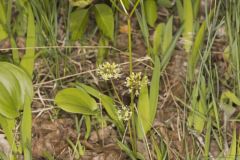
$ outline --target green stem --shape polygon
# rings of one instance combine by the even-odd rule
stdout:
[[[120,98],[117,91],[115,86],[112,80],[113,79],[110,80],[115,94],[116,95],[119,102],[123,107],[124,105],[124,104],[122,100]]]
[[[130,73],[131,74],[133,69],[131,68],[133,68],[132,65],[132,42],[131,35],[132,37],[131,32],[131,17],[128,17],[128,43],[129,57],[129,65],[130,69],[129,67]]]
[[[132,114],[131,122],[133,123],[130,123],[129,122],[129,131],[131,136],[130,136],[132,147],[134,154],[138,153],[137,152],[137,147],[136,142],[137,140],[136,135],[135,116],[134,112],[135,114],[134,105],[134,96],[131,92],[131,102],[130,107]],[[129,58],[129,67],[130,75],[133,71],[132,58],[132,42],[131,35],[132,37],[131,32],[131,18],[129,15],[128,20],[128,42]],[[133,125],[131,126],[130,124],[131,124]],[[133,130],[130,130],[131,129]]]

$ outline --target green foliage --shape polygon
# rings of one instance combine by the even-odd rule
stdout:
[[[97,90],[91,87],[81,83],[78,83],[76,84],[78,88],[82,89],[87,92],[94,97],[99,99],[99,100],[102,104],[104,108],[115,124],[122,132],[124,131],[123,122],[119,119],[117,113],[117,109],[114,100],[110,97],[103,94]]]
[[[21,62],[20,65],[29,75],[31,78],[34,68],[35,50],[34,48],[36,44],[36,40],[35,25],[34,16],[30,5],[28,5],[28,23],[27,34],[26,47],[28,47],[26,51],[24,56],[23,57]]]
[[[191,54],[189,55],[188,62],[188,77],[191,82],[194,78],[194,73],[198,60],[200,56],[201,47],[204,40],[205,31],[206,27],[206,20],[201,26],[196,36],[193,46]]]
[[[97,4],[94,6],[94,10],[97,24],[99,28],[104,35],[112,40],[113,40],[114,32],[114,21],[112,9],[107,5],[105,4]]]
[[[154,120],[156,114],[158,103],[158,99],[160,83],[161,67],[160,61],[158,57],[156,55],[155,58],[154,67],[153,71],[151,83],[150,90],[149,103],[150,101],[150,112],[149,110],[150,116],[149,116],[150,118],[150,124],[152,124]]]
[[[165,24],[163,23],[159,23],[155,29],[153,37],[153,51],[154,55],[159,55],[159,52],[162,51],[161,46],[163,39]]]
[[[77,113],[89,115],[95,115],[98,108],[96,101],[86,92],[82,90],[75,88],[66,88],[68,89],[64,89],[58,92],[55,98],[55,102],[59,107],[65,111],[73,113]]]
[[[16,145],[13,130],[16,124],[15,118],[18,118],[20,110],[23,110],[23,114],[21,126],[22,127],[21,132],[22,147],[24,152],[25,159],[31,159],[31,102],[33,98],[33,88],[32,83],[27,74],[20,68],[12,64],[4,62],[0,62],[0,85],[1,89],[0,108],[0,123],[3,130],[11,146],[13,151],[15,152],[19,151]]]
[[[79,9],[81,8],[77,9],[70,14],[70,28],[71,36],[71,40],[75,41],[82,38],[83,35],[86,29],[89,19],[89,13],[88,9]]]
[[[154,27],[156,21],[158,16],[157,15],[157,5],[155,0],[144,0],[144,6],[146,17],[147,23],[152,27]]]
[[[166,22],[166,27],[165,25],[164,31],[162,43],[162,49],[161,53],[164,55],[165,54],[167,50],[170,46],[172,42],[173,36],[173,28],[172,30],[173,24],[173,17],[170,17],[167,23]]]
[[[145,84],[141,89],[138,101],[138,108],[137,125],[136,123],[138,136],[140,139],[144,138],[144,135],[148,132],[151,127],[150,122],[151,121],[150,114],[150,106],[148,90],[147,84]]]
[[[203,130],[206,122],[206,118],[208,110],[207,109],[207,88],[205,78],[202,76],[198,83],[194,85],[192,93],[191,102],[191,108],[188,118],[188,124],[191,128],[193,125],[193,127],[198,133],[202,133]]]

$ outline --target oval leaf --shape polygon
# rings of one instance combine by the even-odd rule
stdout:
[[[155,0],[145,0],[144,3],[145,11],[147,22],[151,27],[154,27],[154,25],[157,19],[157,5]]]
[[[86,29],[89,18],[89,14],[88,9],[78,9],[76,10],[70,14],[70,28],[71,36],[71,40],[75,41],[82,38],[83,35]]]
[[[94,11],[95,13],[97,25],[104,35],[112,40],[113,40],[114,30],[114,19],[112,10],[108,5],[104,4],[98,4],[96,5],[95,6]]]
[[[25,103],[26,98],[31,101],[33,97],[33,90],[32,83],[28,75],[20,68],[12,64],[4,62],[0,62],[0,91],[1,89],[0,98],[0,114],[8,118],[16,118],[18,115],[18,111],[22,109]]]
[[[92,115],[96,114],[96,111],[98,108],[96,101],[91,97],[84,91],[79,89],[73,88],[69,88],[59,91],[55,98],[55,102],[59,107],[65,111],[73,113],[79,113],[88,115]]]

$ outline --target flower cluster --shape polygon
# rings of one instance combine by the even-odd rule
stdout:
[[[104,80],[116,79],[120,77],[120,70],[121,72],[119,65],[118,65],[113,62],[113,63],[106,62],[100,65],[99,66],[97,70],[97,72],[102,78]]]
[[[132,114],[132,113],[128,107],[126,106],[122,106],[122,108],[118,110],[118,118],[121,120],[127,121],[131,118]]]
[[[143,86],[147,84],[148,82],[147,76],[143,76],[142,78],[142,74],[141,72],[137,73],[132,72],[130,76],[126,78],[126,85],[129,89],[129,92],[134,94],[134,95],[138,96],[142,87]]]

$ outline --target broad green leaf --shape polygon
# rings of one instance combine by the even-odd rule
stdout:
[[[150,108],[149,96],[148,92],[148,88],[147,84],[143,86],[142,86],[139,97],[138,102],[138,107],[137,124],[137,130],[138,136],[140,139],[144,138],[144,135],[148,132],[151,127]]]
[[[12,64],[4,62],[0,62],[0,86],[1,90],[0,95],[0,114],[1,114],[6,117],[11,118],[16,118],[18,115],[18,111],[22,109],[25,102],[25,98],[28,97],[30,98],[28,99],[32,99],[33,95],[33,90],[32,83],[27,74],[20,68]]]
[[[19,151],[16,146],[15,142],[15,137],[13,133],[13,129],[15,128],[15,118],[19,115],[19,111],[23,109],[23,115],[21,129],[22,142],[22,146],[24,150],[24,159],[32,159],[31,156],[31,103],[33,96],[33,88],[32,83],[29,77],[25,71],[18,67],[12,64],[4,62],[0,62],[0,88],[1,92],[0,93],[0,123],[3,130],[14,152]]]
[[[55,102],[59,107],[65,111],[73,113],[77,113],[89,115],[95,115],[98,108],[96,101],[87,93],[85,91],[75,88],[66,88],[68,89],[64,89],[58,92],[55,98]]]
[[[32,147],[31,143],[32,135],[32,121],[31,104],[31,99],[30,99],[27,97],[26,96],[23,113],[21,127],[21,138],[22,144],[24,155],[24,159],[29,160],[33,159],[32,158],[32,152],[31,154]]]
[[[156,113],[157,109],[158,101],[160,80],[161,70],[160,72],[161,67],[159,58],[157,57],[159,56],[155,56],[155,59],[153,72],[150,88],[150,95],[149,99],[150,107],[150,124],[152,124],[155,118]]]
[[[201,26],[196,36],[196,38],[193,45],[192,52],[189,56],[188,61],[188,76],[190,81],[192,81],[194,77],[194,73],[198,60],[200,56],[200,51],[202,44],[204,40],[205,31],[206,25],[206,20]]]
[[[35,48],[34,50],[33,46],[34,48],[36,44],[35,29],[34,16],[30,5],[28,5],[28,25],[27,32],[26,47],[31,47],[27,49],[26,50],[25,55],[24,55],[20,64],[21,67],[27,72],[30,77],[32,77],[33,72],[34,68]]]
[[[151,27],[154,27],[156,21],[158,16],[157,15],[157,5],[155,0],[145,0],[144,3],[144,7],[146,16],[147,22]]]
[[[164,30],[164,34],[162,42],[162,54],[166,54],[165,53],[171,44],[173,36],[173,28],[172,30],[173,24],[173,17],[171,16],[168,21],[166,25]]]
[[[124,127],[123,123],[118,117],[117,113],[117,109],[113,99],[110,97],[103,94],[97,90],[93,88],[82,83],[78,83],[76,84],[79,89],[81,88],[82,89],[87,92],[91,95],[99,99],[106,111],[111,118],[112,120],[113,118],[114,123],[119,127],[121,131],[124,131]]]
[[[154,32],[153,39],[153,51],[154,55],[159,55],[161,47],[161,43],[163,42],[163,38],[165,25],[164,23],[159,23],[161,24],[158,24]]]
[[[228,154],[226,158],[226,160],[235,160],[236,154],[237,145],[236,130],[236,126],[233,130],[232,140],[231,145],[231,147]]]
[[[184,0],[183,2],[184,6],[183,4],[184,11],[183,13],[184,23],[184,27],[183,36],[184,44],[184,48],[187,53],[189,53],[192,46],[193,30],[193,16],[192,1],[190,0]]]
[[[1,41],[8,37],[8,34],[5,28],[7,26],[5,26],[6,24],[6,20],[7,22],[6,17],[5,8],[4,1],[2,0],[0,2],[0,41]]]
[[[114,32],[114,19],[112,10],[108,5],[104,4],[98,4],[94,6],[94,10],[97,24],[99,28],[105,36],[113,40]]]
[[[83,35],[86,29],[88,22],[89,18],[89,14],[88,9],[78,9],[76,10],[70,14],[70,28],[71,36],[71,40],[75,41],[82,38]]]
[[[80,8],[83,8],[89,5],[94,1],[92,0],[70,0],[70,4],[73,6],[76,6]]]

